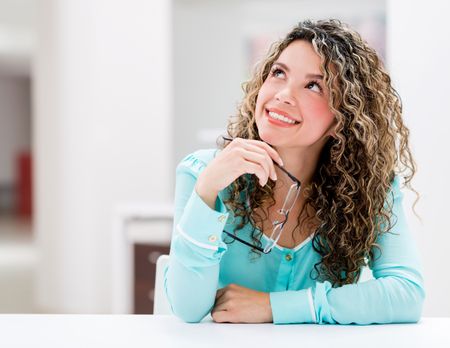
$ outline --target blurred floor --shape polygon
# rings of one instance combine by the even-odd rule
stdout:
[[[30,221],[11,216],[0,215],[0,313],[34,313],[33,301],[34,275],[36,258]]]

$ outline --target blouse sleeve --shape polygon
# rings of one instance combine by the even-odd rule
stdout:
[[[287,323],[349,324],[397,323],[419,322],[425,295],[420,258],[414,239],[407,225],[402,206],[403,195],[400,190],[397,176],[392,185],[393,201],[393,211],[395,224],[390,233],[382,234],[378,240],[381,250],[381,255],[378,249],[374,250],[375,256],[374,261],[369,266],[372,270],[374,279],[361,283],[345,285],[338,288],[332,288],[330,282],[317,282],[312,288],[298,291],[275,292],[270,294],[274,323],[280,324]]]
[[[169,266],[165,269],[164,282],[167,297],[172,309],[173,313],[186,322],[199,322],[210,312],[215,300],[215,295],[217,290],[219,274],[219,265],[222,255],[227,249],[226,244],[222,242],[221,235],[228,217],[227,211],[221,198],[217,198],[215,210],[211,209],[197,194],[194,188],[199,174],[206,166],[206,162],[200,159],[197,152],[184,158],[176,168],[175,208]]]

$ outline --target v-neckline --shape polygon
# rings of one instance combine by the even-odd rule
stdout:
[[[276,243],[275,246],[275,248],[279,249],[281,251],[286,251],[296,252],[312,240],[314,233],[313,231],[304,241],[292,248],[284,247]],[[267,236],[261,231],[262,235],[262,236],[265,240],[266,244],[271,239]]]

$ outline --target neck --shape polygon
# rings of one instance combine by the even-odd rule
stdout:
[[[294,176],[299,179],[303,186],[310,183],[316,170],[319,159],[321,149],[303,148],[275,148],[283,160],[285,169]],[[289,178],[279,168],[275,167],[278,178],[282,178],[282,182],[288,182]]]

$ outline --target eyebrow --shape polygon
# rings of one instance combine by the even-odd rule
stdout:
[[[321,79],[323,80],[323,75],[319,74],[315,74],[310,73],[306,74],[306,78]],[[290,71],[287,65],[283,63],[277,61],[272,64],[274,65],[278,65],[280,66],[288,72]]]

